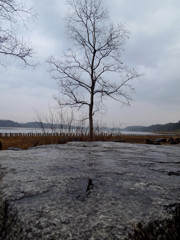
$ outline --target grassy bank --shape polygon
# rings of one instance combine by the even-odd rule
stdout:
[[[38,145],[57,144],[63,144],[69,141],[89,141],[89,137],[87,136],[82,136],[84,135],[76,137],[72,136],[18,136],[4,137],[0,137],[0,140],[2,144],[2,150],[6,150],[10,147],[14,147],[18,148],[27,149],[33,147],[40,146]],[[121,134],[117,136],[107,135],[108,136],[101,135],[97,135],[94,137],[94,141],[113,141],[129,143],[136,143],[145,144],[147,139],[156,140],[154,139],[160,138],[164,138],[168,140],[170,138],[169,133],[167,134],[164,133],[162,136],[162,134],[147,136],[123,135]],[[173,134],[173,138],[180,137],[179,134]]]

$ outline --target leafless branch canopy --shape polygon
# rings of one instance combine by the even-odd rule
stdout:
[[[17,26],[18,22],[21,21],[24,23],[25,19],[24,21],[26,15],[31,15],[31,9],[27,9],[23,4],[19,4],[16,0],[0,0],[0,56],[12,56],[17,58],[24,62],[25,65],[29,65],[28,60],[32,57],[33,51],[29,43],[24,41],[23,38],[18,37],[14,28],[15,24]],[[0,62],[1,65],[3,63],[1,62]]]
[[[59,88],[62,95],[59,99],[60,106],[73,106],[81,108],[83,106],[89,106],[89,120],[93,116],[95,112],[99,110],[99,103],[103,101],[104,98],[109,97],[121,102],[124,104],[129,104],[131,100],[131,92],[133,89],[130,81],[139,76],[138,75],[135,70],[127,68],[122,61],[122,53],[124,49],[124,44],[128,38],[128,33],[123,24],[122,23],[114,24],[109,24],[109,18],[107,9],[104,6],[102,0],[67,0],[70,7],[69,14],[67,17],[67,34],[74,44],[74,48],[69,50],[60,60],[50,57],[48,60],[53,77],[58,81]]]

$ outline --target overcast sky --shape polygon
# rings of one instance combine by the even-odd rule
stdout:
[[[180,0],[175,0],[107,0],[106,4],[113,22],[119,21],[123,21],[130,33],[130,37],[126,44],[123,59],[126,64],[138,70],[143,76],[135,80],[133,85],[135,89],[133,96],[133,101],[130,107],[123,107],[117,102],[110,100],[106,102],[106,108],[100,117],[104,122],[115,124],[119,126],[136,125],[148,125],[160,123],[176,122],[180,120],[180,29]],[[20,122],[36,121],[34,110],[37,110],[45,114],[50,106],[54,107],[56,104],[53,96],[57,94],[57,86],[55,81],[51,78],[46,60],[51,55],[61,57],[62,53],[70,46],[65,36],[64,19],[66,12],[65,0],[31,0],[32,4],[33,10],[37,15],[35,19],[28,24],[28,28],[19,28],[19,33],[23,34],[25,38],[30,41],[36,53],[34,59],[38,64],[35,70],[28,68],[23,68],[18,61],[11,60],[8,67],[0,67],[0,119],[8,119]]]

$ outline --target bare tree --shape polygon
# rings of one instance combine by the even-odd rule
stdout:
[[[108,97],[121,102],[123,104],[129,104],[131,100],[131,92],[133,89],[130,83],[135,78],[139,76],[134,69],[130,69],[123,64],[122,59],[123,46],[128,37],[128,33],[122,23],[113,24],[109,24],[109,16],[102,0],[69,0],[68,3],[70,7],[69,13],[67,17],[67,33],[74,44],[74,48],[67,51],[60,60],[50,57],[48,60],[53,77],[58,81],[60,92],[58,99],[60,106],[67,106],[80,108],[87,107],[88,109],[89,128],[90,140],[93,140],[93,116],[101,107],[104,99]]]
[[[11,56],[15,57],[19,59],[25,63],[25,65],[29,64],[28,61],[32,56],[33,51],[29,43],[24,41],[23,38],[19,39],[13,26],[17,26],[19,21],[22,21],[24,24],[25,16],[30,15],[31,15],[31,9],[26,8],[23,4],[19,4],[17,0],[0,0],[0,56]],[[0,64],[3,64],[1,60]]]

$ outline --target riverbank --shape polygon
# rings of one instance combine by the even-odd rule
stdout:
[[[16,136],[4,137],[0,137],[0,141],[2,144],[2,150],[7,150],[12,147],[15,148],[20,148],[25,150],[29,148],[35,147],[40,145],[59,144],[63,144],[67,142],[74,141],[89,141],[89,137],[87,136],[81,135],[77,136],[69,135],[67,136],[64,135],[60,136]],[[162,138],[167,140],[163,143],[160,143],[166,145],[171,144],[167,141],[171,138],[175,139],[180,137],[180,135],[176,133],[165,133],[161,134],[159,133],[156,135],[150,135],[152,136],[146,135],[126,135],[120,134],[115,136],[111,135],[98,135],[94,136],[94,141],[106,141],[130,143],[142,144],[146,144],[148,139],[149,140],[154,141],[157,139]]]

